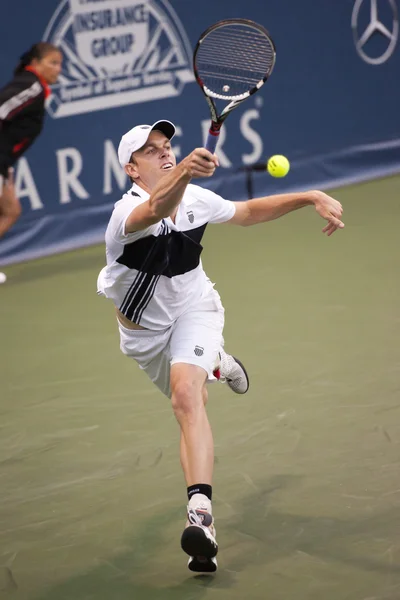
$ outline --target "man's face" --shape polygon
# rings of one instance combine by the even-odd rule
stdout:
[[[176,158],[172,151],[170,140],[160,131],[155,130],[151,132],[145,145],[139,150],[133,153],[130,164],[126,166],[126,172],[144,189],[150,193],[157,183],[168,173],[176,167]]]

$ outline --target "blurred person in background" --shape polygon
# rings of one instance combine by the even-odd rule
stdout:
[[[13,165],[33,143],[42,130],[45,116],[45,102],[51,92],[49,86],[57,82],[62,66],[62,53],[55,45],[45,42],[40,42],[35,44],[21,56],[18,64],[14,71],[14,78],[0,89],[0,240],[18,219],[21,213],[21,207],[20,202],[16,195],[13,177]],[[0,273],[0,284],[6,280],[4,273]]]

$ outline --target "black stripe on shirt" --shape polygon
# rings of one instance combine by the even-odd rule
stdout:
[[[140,287],[146,277],[146,273],[138,272],[123,301],[120,307],[121,312],[125,315],[125,312],[129,307],[134,298],[135,294]]]
[[[185,231],[168,230],[166,234],[157,236],[150,235],[125,245],[122,255],[116,261],[134,270],[142,271],[150,275],[162,275],[171,278],[188,272],[196,268],[200,262],[200,256],[203,249],[201,242],[207,223],[197,228]]]
[[[152,280],[149,286],[146,291],[132,316],[131,320],[136,323],[140,323],[142,317],[144,312],[151,300],[154,295],[157,284],[160,278],[160,275],[152,278]]]
[[[158,278],[149,274],[144,274],[144,277],[141,278],[141,283],[136,288],[135,292],[132,296],[129,304],[124,311],[121,311],[127,318],[136,323],[140,322],[134,318],[134,314],[137,315],[147,298],[147,294],[152,287],[154,280]]]
[[[133,282],[128,290],[122,303],[120,310],[124,313],[132,303],[143,280],[147,272],[146,266],[152,260],[152,256],[156,250],[157,244],[153,244],[144,258],[138,273]],[[166,234],[169,230],[166,224],[163,219],[159,235],[157,239]],[[143,293],[146,291],[144,289]]]

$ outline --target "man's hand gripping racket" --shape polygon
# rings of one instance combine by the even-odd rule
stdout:
[[[216,148],[221,127],[229,113],[262,87],[272,72],[276,58],[275,46],[267,30],[260,25],[252,21],[243,19],[228,19],[218,22],[210,27],[201,35],[194,52],[193,67],[196,79],[204,94],[210,109],[211,117],[211,124],[205,148],[213,154]],[[216,100],[228,101],[228,103],[218,115]]]

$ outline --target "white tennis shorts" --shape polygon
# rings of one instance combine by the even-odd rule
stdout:
[[[179,317],[173,325],[163,330],[132,330],[125,327],[118,321],[120,336],[120,349],[126,355],[134,359],[164,395],[171,398],[170,381],[170,367],[176,363],[187,363],[202,367],[207,373],[208,381],[214,381],[213,371],[217,363],[218,353],[223,344],[224,310],[218,293],[213,288],[209,294]]]

